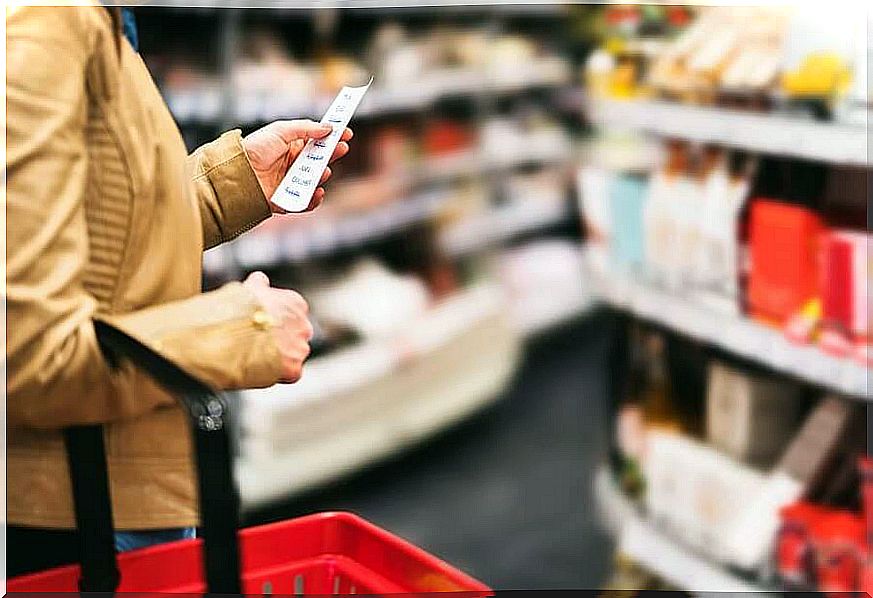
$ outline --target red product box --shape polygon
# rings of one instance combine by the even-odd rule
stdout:
[[[821,236],[820,294],[822,302],[823,335],[820,344],[824,350],[832,354],[845,355],[853,350],[852,342],[864,344],[870,337],[870,318],[871,305],[867,287],[868,275],[871,269],[870,235],[851,231],[829,231]]]
[[[816,296],[819,290],[819,281],[817,251],[820,235],[824,229],[821,219],[813,210],[796,205],[761,198],[754,200],[751,210],[749,232],[749,252],[751,268],[748,280],[747,295],[749,310],[754,317],[781,326],[810,299]]]
[[[859,586],[862,569],[862,564],[865,560],[864,539],[864,523],[862,518],[856,514],[846,511],[834,511],[817,520],[811,528],[816,554],[816,566],[815,571],[818,590],[827,593],[835,593],[854,592]]]
[[[859,459],[859,469],[861,484],[861,493],[862,505],[866,536],[866,541],[869,551],[873,546],[873,458],[868,456],[864,456]]]
[[[472,128],[468,125],[446,120],[440,120],[429,123],[424,132],[422,145],[426,156],[437,156],[449,154],[471,148],[475,142],[475,138]]]
[[[783,507],[780,511],[781,525],[776,544],[776,562],[779,574],[788,591],[808,590],[814,588],[815,553],[810,532],[810,527],[826,513],[826,508],[806,502],[798,502]]]

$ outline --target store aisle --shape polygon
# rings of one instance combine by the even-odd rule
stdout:
[[[605,359],[609,326],[605,317],[595,315],[561,327],[530,343],[526,358],[507,397],[483,414],[411,452],[328,488],[249,515],[247,525],[291,517],[311,512],[338,509],[353,511],[429,550],[498,589],[563,588],[597,588],[607,575],[612,553],[611,541],[597,526],[591,482],[596,464],[601,461],[608,440],[604,423]]]

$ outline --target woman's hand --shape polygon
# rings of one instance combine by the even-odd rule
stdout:
[[[310,353],[309,341],[313,334],[313,328],[308,319],[308,305],[301,295],[294,291],[271,287],[268,277],[262,272],[254,272],[248,276],[243,283],[256,297],[268,313],[276,320],[277,324],[273,329],[276,341],[280,351],[282,362],[282,382],[293,383],[301,378],[303,363]]]
[[[332,130],[329,125],[325,125],[309,120],[292,120],[288,121],[276,121],[253,132],[243,139],[243,145],[265,196],[269,200],[308,139],[319,139],[328,135]],[[349,151],[348,141],[354,136],[350,128],[346,128],[331,157],[330,162],[337,160]],[[318,186],[306,211],[314,210],[322,202],[325,192],[322,186]],[[331,167],[326,167],[319,184],[324,184],[331,175]],[[274,214],[286,212],[271,202],[271,207]]]

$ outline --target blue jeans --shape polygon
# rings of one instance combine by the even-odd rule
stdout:
[[[196,528],[191,528],[176,528],[157,530],[122,532],[115,532],[115,547],[118,552],[123,552],[155,545],[179,540],[196,538]]]

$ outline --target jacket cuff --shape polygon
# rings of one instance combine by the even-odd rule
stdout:
[[[100,320],[132,337],[198,380],[216,389],[223,390],[266,387],[277,383],[281,376],[281,357],[272,329],[276,324],[272,316],[265,311],[253,294],[240,283],[234,282],[214,291],[198,295],[186,300],[173,302],[122,315],[102,316]]]
[[[218,210],[214,220],[219,224],[220,242],[227,241],[252,228],[272,215],[271,207],[259,183],[243,146],[241,131],[236,129],[223,134],[217,139],[199,148],[195,153],[195,162],[194,181],[196,185],[208,185],[216,200],[210,208]]]

